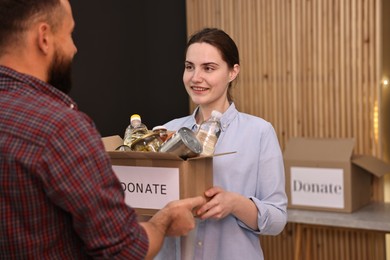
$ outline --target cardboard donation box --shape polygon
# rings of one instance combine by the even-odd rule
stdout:
[[[102,137],[103,142],[112,162],[113,169],[120,181],[125,192],[125,199],[126,203],[135,209],[139,215],[147,216],[152,215],[171,201],[195,196],[204,195],[204,191],[213,186],[213,178],[212,157],[199,157],[189,158],[185,160],[173,154],[168,153],[150,152],[116,151],[114,150],[123,143],[122,139],[118,136]]]
[[[381,177],[390,172],[390,166],[384,162],[371,156],[361,156],[353,155],[354,143],[354,139],[294,138],[288,141],[284,153],[284,159],[286,174],[286,191],[289,199],[288,208],[319,210],[341,212],[352,212],[369,203],[372,195],[372,177]]]

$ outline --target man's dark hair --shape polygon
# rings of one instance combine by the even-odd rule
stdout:
[[[32,22],[43,21],[47,22],[51,26],[53,30],[57,29],[62,17],[57,17],[60,13],[57,11],[61,5],[60,0],[0,0],[0,55],[3,54],[4,49],[11,44],[17,43],[21,33],[25,31]]]

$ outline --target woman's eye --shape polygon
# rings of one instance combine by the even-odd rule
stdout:
[[[190,65],[185,65],[185,69],[187,70],[191,70],[193,67]]]

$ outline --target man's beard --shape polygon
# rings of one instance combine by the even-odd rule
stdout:
[[[71,90],[72,86],[71,73],[71,67],[72,61],[70,60],[66,60],[63,55],[61,56],[58,50],[58,49],[54,52],[54,56],[48,72],[48,83],[68,95]]]

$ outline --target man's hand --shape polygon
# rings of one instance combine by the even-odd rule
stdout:
[[[193,209],[201,206],[206,203],[206,199],[200,196],[199,197],[189,198],[171,202],[167,204],[166,208],[170,211],[171,217],[171,222],[167,230],[167,236],[180,236],[188,234],[195,226],[195,220],[193,214]]]
[[[146,259],[153,259],[161,247],[165,236],[180,236],[188,234],[195,226],[195,220],[193,214],[194,209],[203,205],[206,201],[205,197],[199,196],[197,197],[184,199],[170,202],[165,207],[160,210],[147,222],[140,222],[147,234],[149,239],[149,247]]]

